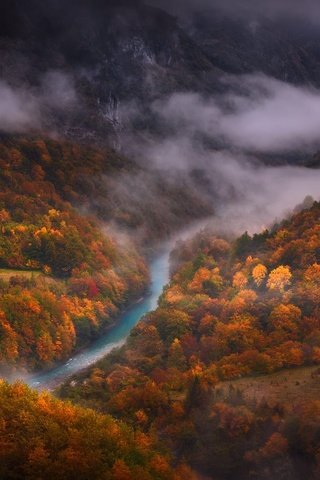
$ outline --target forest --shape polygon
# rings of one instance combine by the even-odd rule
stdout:
[[[72,0],[0,0],[0,480],[320,480],[320,4],[316,0]]]
[[[3,366],[13,369],[22,367],[28,370],[47,368],[64,359],[68,358],[72,352],[87,344],[113,323],[116,316],[131,302],[138,299],[147,289],[149,278],[145,261],[137,252],[133,243],[119,244],[111,233],[105,234],[98,219],[80,214],[68,201],[77,194],[72,188],[76,175],[83,175],[86,170],[93,175],[103,160],[91,150],[83,152],[70,144],[62,145],[50,140],[48,148],[44,140],[23,139],[13,141],[9,139],[0,144],[0,229],[0,361]],[[63,164],[64,172],[59,170],[58,157]],[[76,166],[79,161],[82,166],[82,173]],[[63,179],[68,171],[68,183]],[[74,159],[68,165],[67,157]],[[59,155],[65,149],[65,156]],[[90,166],[86,166],[85,159]],[[112,156],[110,162],[112,168]]]
[[[0,479],[23,479],[46,478],[52,480],[57,478],[72,479],[76,477],[84,480],[90,478],[112,480],[139,479],[183,480],[192,478],[188,466],[180,465],[174,470],[170,467],[170,458],[167,452],[159,450],[155,439],[138,430],[134,431],[131,427],[108,416],[64,402],[55,399],[46,393],[39,394],[18,383],[10,386],[1,381],[0,392],[1,424]]]
[[[156,310],[147,314],[132,331],[126,344],[93,366],[68,380],[55,393],[60,400],[47,393],[36,393],[19,382],[12,385],[1,382],[1,478],[47,478],[91,478],[116,480],[145,479],[182,480],[203,478],[232,479],[267,479],[277,476],[284,479],[318,478],[319,472],[319,432],[320,408],[317,383],[320,376],[320,325],[319,321],[320,261],[320,204],[308,197],[288,218],[257,234],[219,237],[207,228],[176,244],[170,256],[170,282],[163,291]],[[135,169],[135,165],[111,151],[77,147],[71,143],[35,138],[5,136],[1,144],[0,241],[0,358],[3,372],[36,371],[51,368],[91,342],[110,326],[124,308],[147,291],[149,274],[141,248],[143,241],[119,242],[102,218],[89,212],[91,189],[102,170],[106,175],[114,168]],[[286,389],[286,372],[299,371],[303,367],[314,383],[314,390],[304,398],[304,382],[295,380],[295,401],[274,397],[249,395],[250,378],[257,380],[257,389],[277,372]]]
[[[126,346],[60,387],[60,396],[116,417],[133,425],[139,424],[145,433],[157,431],[162,441],[173,451],[179,460],[185,459],[192,468],[206,476],[216,472],[216,478],[302,478],[319,478],[319,412],[318,388],[313,397],[304,401],[304,385],[300,385],[300,394],[294,403],[265,398],[248,400],[232,380],[272,374],[277,371],[319,366],[320,328],[319,320],[320,252],[319,228],[320,204],[315,202],[312,207],[301,211],[267,231],[251,236],[246,233],[234,241],[218,238],[204,230],[186,243],[179,243],[172,254],[172,280],[164,291],[157,310],[146,316],[133,331]],[[310,370],[308,375],[319,375],[318,371]]]

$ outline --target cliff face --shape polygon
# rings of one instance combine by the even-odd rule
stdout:
[[[107,2],[74,0],[64,9],[61,2],[51,1],[44,7],[39,0],[32,0],[27,7],[17,0],[15,3],[7,2],[2,5],[0,51],[0,67],[1,77],[13,84],[22,84],[34,87],[39,83],[42,75],[49,70],[60,70],[72,75],[81,103],[81,112],[85,111],[86,115],[74,111],[68,112],[62,122],[69,135],[81,136],[85,134],[100,138],[113,132],[119,125],[119,103],[136,99],[146,107],[154,99],[164,94],[183,89],[200,89],[200,85],[209,83],[210,74],[213,69],[212,64],[192,40],[179,27],[175,19],[161,10],[145,6],[138,1]]]
[[[290,11],[287,18],[279,16],[273,18],[251,14],[247,11],[245,15],[232,16],[212,11],[208,13],[195,14],[189,33],[191,37],[211,62],[224,71],[233,74],[253,73],[259,71],[283,81],[298,84],[306,83],[320,86],[320,52],[318,47],[320,38],[320,34],[318,26],[294,16],[290,17]]]
[[[189,91],[212,94],[227,88],[220,79],[225,73],[240,74],[261,71],[276,78],[297,84],[307,83],[318,86],[320,82],[320,53],[317,47],[320,35],[317,28],[293,20],[269,19],[250,16],[233,17],[214,12],[194,16],[191,27],[181,26],[177,19],[160,9],[146,5],[140,0],[103,1],[73,0],[66,5],[60,0],[39,1],[6,0],[0,3],[0,79],[12,85],[34,91],[40,88],[43,76],[52,71],[62,72],[72,78],[77,96],[76,104],[57,113],[53,105],[46,106],[46,129],[53,128],[71,138],[101,142],[109,139],[116,143],[119,133],[123,127],[122,106],[134,101],[145,114],[143,121],[137,127],[142,130],[156,128],[149,108],[153,101],[173,92]]]

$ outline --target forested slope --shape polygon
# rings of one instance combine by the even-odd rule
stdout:
[[[162,295],[158,309],[148,315],[133,331],[126,346],[61,388],[61,395],[142,426],[145,431],[157,430],[179,458],[186,457],[193,467],[213,478],[256,478],[263,479],[278,476],[285,479],[317,478],[317,463],[319,448],[319,401],[310,399],[304,401],[302,384],[300,398],[291,403],[245,400],[240,390],[232,387],[227,391],[216,386],[223,381],[270,373],[289,368],[319,364],[320,333],[319,299],[320,271],[320,238],[319,234],[320,204],[316,202],[312,208],[301,211],[271,230],[252,236],[245,234],[234,242],[216,238],[208,232],[201,232],[192,240],[178,245],[172,257],[173,270],[171,282]]]
[[[101,220],[113,224],[119,233],[123,232],[144,247],[149,247],[166,239],[174,232],[195,220],[213,215],[213,197],[205,194],[201,178],[191,178],[187,172],[182,171],[178,172],[149,165],[142,166],[108,147],[98,148],[86,146],[62,140],[57,140],[41,135],[8,135],[2,134],[0,138],[0,157],[3,179],[12,176],[33,182],[33,187],[29,186],[30,193],[34,195],[33,189],[52,184],[60,197],[82,211],[91,213]]]
[[[48,141],[24,139],[16,140],[7,139],[0,144],[0,269],[0,321],[1,325],[0,356],[2,366],[12,365],[34,368],[52,365],[55,361],[67,358],[73,350],[93,339],[114,321],[120,310],[130,302],[140,297],[149,285],[147,267],[132,245],[118,242],[109,234],[102,232],[104,227],[92,218],[79,214],[66,199],[81,199],[81,194],[72,189],[76,183],[77,175],[92,175],[101,168],[102,159],[89,150],[84,156],[75,146]]]
[[[0,430],[0,479],[45,479],[52,480],[61,479],[65,480],[77,478],[83,480],[91,479],[102,480],[192,480],[192,474],[186,466],[180,465],[174,471],[170,466],[170,457],[160,449],[154,438],[114,420],[110,416],[106,416],[59,401],[47,394],[38,394],[19,383],[10,386],[0,381],[0,409],[1,413]]]

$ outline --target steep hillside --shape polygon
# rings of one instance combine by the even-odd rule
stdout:
[[[32,368],[49,367],[56,361],[66,359],[73,350],[89,342],[111,324],[122,308],[145,292],[148,284],[147,267],[132,245],[117,242],[110,234],[102,233],[105,227],[92,218],[80,215],[65,199],[81,199],[72,188],[77,186],[77,175],[92,174],[101,168],[102,157],[90,150],[83,154],[74,146],[50,141],[23,139],[9,140],[0,143],[0,268],[0,322],[1,326],[0,347],[0,360],[2,368],[6,366]],[[118,165],[119,158],[110,156],[110,169],[113,161]],[[81,161],[81,167],[77,167],[77,161]],[[64,181],[66,175],[69,181]]]
[[[143,480],[192,480],[193,476],[187,467],[181,465],[174,469],[170,465],[170,458],[159,446],[154,439],[138,430],[134,430],[108,416],[102,416],[92,411],[73,406],[69,403],[58,401],[47,394],[37,394],[21,384],[9,386],[0,381],[1,440],[0,459],[0,478],[8,480],[44,478],[51,480],[72,480],[76,478],[85,480],[89,478],[99,480]]]
[[[134,163],[108,149],[100,150],[41,137],[2,135],[0,143],[0,264],[1,296],[0,305],[3,336],[0,351],[1,362],[29,368],[48,366],[67,357],[73,351],[99,335],[119,314],[122,309],[145,292],[149,279],[145,262],[135,249],[134,244],[148,252],[188,222],[212,213],[211,203],[191,185],[187,177],[176,181],[166,177],[165,173],[150,169],[144,171]],[[18,321],[21,314],[23,321]]]
[[[192,26],[189,31],[191,37],[213,65],[230,74],[243,74],[260,72],[283,81],[295,84],[311,84],[319,88],[320,82],[320,53],[317,47],[320,35],[318,25],[294,16],[288,10],[287,15],[272,17],[260,15],[248,9],[241,13],[224,13],[220,10],[214,10],[198,13],[193,17]]]
[[[202,177],[190,176],[188,172],[149,166],[141,166],[107,147],[102,149],[87,147],[61,140],[55,140],[41,136],[4,135],[0,136],[0,158],[3,170],[3,178],[12,174],[17,178],[27,178],[34,182],[39,182],[40,187],[48,182],[53,185],[60,197],[82,211],[94,214],[101,220],[111,223],[118,233],[126,233],[141,246],[152,247],[158,242],[166,239],[174,232],[196,219],[204,218],[213,214],[214,203],[212,195],[207,194],[203,186]],[[15,182],[11,188],[16,188]],[[22,194],[23,190],[20,184]]]
[[[282,398],[277,405],[249,400],[232,384],[226,395],[218,384],[222,381],[270,373],[289,368],[319,364],[319,253],[320,239],[319,234],[320,204],[315,203],[312,208],[303,211],[269,231],[250,237],[247,233],[234,242],[216,238],[208,232],[202,232],[192,240],[178,245],[172,256],[173,268],[172,281],[164,292],[157,310],[151,313],[132,332],[127,345],[62,387],[61,394],[81,403],[115,415],[135,425],[138,420],[147,431],[156,429],[179,458],[186,457],[193,467],[213,478],[229,479],[268,478],[282,474],[284,479],[316,478],[319,424],[317,414],[319,406],[313,399],[303,400],[304,387],[301,383],[300,397],[295,390],[295,401],[287,404]],[[310,416],[312,410],[317,418],[314,423]],[[304,434],[311,428],[310,437]]]

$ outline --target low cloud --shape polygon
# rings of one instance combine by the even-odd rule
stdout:
[[[160,118],[162,123],[169,125],[175,135],[184,136],[188,138],[202,134],[232,147],[246,151],[269,153],[277,153],[290,152],[298,150],[312,150],[320,146],[320,91],[306,87],[296,87],[260,74],[224,79],[230,93],[214,98],[206,98],[198,94],[188,93],[174,94],[165,101],[159,101],[153,105],[153,111]]]
[[[315,170],[302,167],[288,166],[279,166],[275,167],[253,164],[251,160],[233,155],[228,152],[221,152],[212,156],[210,160],[209,176],[213,184],[217,197],[215,205],[216,215],[214,223],[220,231],[231,232],[238,234],[246,230],[253,233],[269,227],[276,220],[281,220],[289,214],[297,204],[301,204],[305,197],[311,195],[315,200],[320,200],[320,170]]]
[[[258,231],[272,223],[276,218],[281,219],[307,196],[311,195],[316,199],[320,199],[320,170],[284,164],[288,154],[299,152],[309,158],[308,151],[314,152],[320,145],[320,92],[308,87],[296,87],[259,74],[247,76],[225,78],[225,94],[215,97],[207,98],[195,93],[177,93],[152,105],[152,114],[163,129],[160,135],[151,135],[145,140],[130,139],[127,148],[128,152],[135,152],[136,158],[141,158],[171,174],[179,177],[179,169],[201,179],[195,188],[205,196],[205,201],[210,197],[215,211],[214,223],[222,230],[239,233],[245,230]],[[139,118],[140,110],[132,106],[123,110],[122,117],[126,115],[130,120]],[[283,166],[268,166],[262,160],[267,154],[278,160]]]
[[[37,101],[27,90],[21,89],[14,89],[5,82],[0,82],[0,130],[7,132],[24,132],[32,129],[33,128],[39,128],[41,124],[41,115]]]
[[[75,106],[76,102],[76,94],[73,82],[69,76],[57,71],[51,71],[44,75],[39,86],[37,88],[24,85],[17,86],[13,86],[4,80],[0,81],[0,130],[9,133],[23,133],[47,127],[50,122],[50,117],[52,112],[61,113],[67,109]]]

